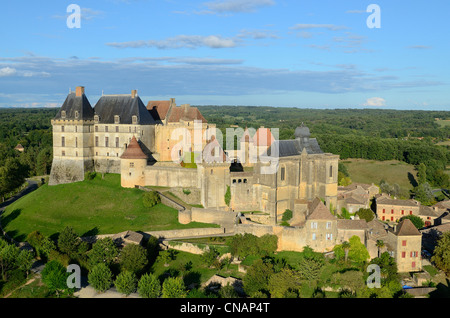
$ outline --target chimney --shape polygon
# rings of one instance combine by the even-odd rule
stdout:
[[[78,86],[77,85],[76,90],[75,92],[77,97],[81,97],[84,93],[85,89],[84,86]]]
[[[131,95],[132,98],[135,98],[137,95],[137,90],[132,90]]]
[[[190,104],[185,104],[183,105],[184,109],[184,114],[187,115],[189,110]]]

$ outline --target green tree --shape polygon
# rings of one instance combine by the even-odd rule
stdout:
[[[4,166],[0,167],[0,196],[2,197],[2,201],[4,201],[6,194],[7,194],[18,188],[25,182],[25,178],[27,177],[29,172],[29,168],[21,163],[17,158],[7,158],[5,162]]]
[[[274,274],[270,276],[268,284],[268,289],[272,298],[286,298],[288,293],[294,293],[298,294],[298,290],[301,286],[300,279],[300,274],[292,269],[284,267],[281,271]]]
[[[436,265],[436,267],[440,269],[446,273],[448,275],[450,275],[450,232],[445,232],[440,236],[438,240],[431,259]]]
[[[162,285],[162,298],[186,298],[187,294],[187,292],[182,278],[180,277],[169,277],[164,280],[164,281]]]
[[[107,290],[111,287],[113,281],[112,278],[112,273],[108,266],[104,263],[99,263],[96,265],[89,271],[88,276],[88,281],[91,286],[97,291],[101,292],[105,292]]]
[[[215,262],[220,254],[215,247],[211,247],[210,248],[205,250],[202,254],[201,256],[201,260],[209,267],[213,266]]]
[[[137,290],[140,296],[144,298],[157,298],[160,296],[161,292],[161,285],[157,277],[153,274],[143,274],[138,282],[138,286]]]
[[[417,175],[418,179],[418,185],[423,184],[427,182],[426,167],[424,163],[420,163],[417,169],[418,169]]]
[[[17,259],[20,253],[20,252],[19,248],[12,244],[7,244],[5,241],[0,249],[0,267],[3,280],[7,281],[7,272],[15,268],[17,268]]]
[[[371,209],[360,208],[356,213],[359,217],[360,219],[364,219],[367,222],[369,222],[373,220],[375,215]]]
[[[50,172],[52,161],[52,148],[48,146],[49,147],[42,148],[39,152],[36,159],[36,175],[40,176],[45,175],[46,175]]]
[[[405,219],[409,219],[414,225],[417,229],[419,229],[423,228],[425,224],[423,220],[419,216],[413,215],[409,215],[401,217],[399,221],[401,221]]]
[[[380,253],[382,248],[386,247],[385,246],[385,244],[383,240],[377,240],[376,242],[376,246],[378,250],[378,257],[380,257],[381,253]]]
[[[359,237],[355,235],[356,236],[353,236],[349,239],[350,247],[348,256],[353,262],[362,264],[370,258],[370,256],[365,246],[361,241]]]
[[[69,290],[67,283],[67,279],[70,274],[66,270],[66,269],[59,261],[54,260],[48,262],[45,266],[41,273],[42,281],[48,288],[58,296],[62,293],[68,292]]]
[[[72,227],[68,226],[66,226],[61,232],[58,238],[58,247],[61,252],[65,253],[70,256],[72,256],[76,254],[81,241],[79,237],[75,232]]]
[[[106,264],[107,266],[111,265],[114,260],[118,255],[119,251],[114,242],[110,237],[106,237],[96,241],[92,246],[92,249],[89,251],[88,256],[90,265],[93,266],[97,264],[102,263]]]
[[[427,182],[420,184],[414,188],[415,197],[414,198],[419,201],[424,205],[431,205],[435,203],[434,195],[432,191],[432,189],[429,183]]]
[[[145,207],[150,208],[161,202],[161,199],[159,193],[155,191],[151,191],[147,192],[144,192],[143,195],[143,203]]]
[[[251,296],[255,293],[259,291],[266,292],[268,291],[268,286],[269,280],[271,276],[274,272],[272,263],[265,262],[261,259],[257,259],[259,260],[254,261],[252,265],[248,268],[246,273],[243,279],[243,286],[246,293]]]
[[[21,250],[17,258],[17,264],[19,269],[25,272],[28,277],[28,275],[30,270],[35,260],[34,257],[33,252],[26,250]]]
[[[302,257],[298,263],[297,266],[299,271],[300,277],[304,280],[308,281],[308,285],[311,287],[311,282],[316,282],[319,278],[324,264],[323,260],[319,259],[315,257]]]
[[[116,278],[114,282],[115,288],[116,286],[117,291],[127,296],[128,296],[136,290],[137,284],[137,278],[136,276],[133,272],[126,270],[120,273]]]
[[[26,241],[33,247],[36,252],[36,254],[37,258],[44,259],[42,258],[47,259],[52,251],[56,249],[56,247],[53,241],[49,238],[42,234],[38,231],[33,231],[27,235]]]
[[[147,254],[146,249],[139,245],[135,244],[128,244],[120,250],[119,259],[119,263],[122,269],[123,270],[127,270],[132,272],[138,274],[143,270],[148,263]]]

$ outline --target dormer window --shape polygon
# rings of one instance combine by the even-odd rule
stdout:
[[[98,115],[94,115],[94,122],[97,123],[99,122],[99,116]]]
[[[77,111],[75,111],[75,118],[78,119],[79,117],[79,112]]]
[[[66,111],[61,111],[61,118],[66,118]]]
[[[132,124],[137,124],[137,117],[138,116],[134,115],[132,117]]]
[[[115,115],[114,118],[114,122],[115,124],[119,124],[120,122],[120,116],[119,115]]]

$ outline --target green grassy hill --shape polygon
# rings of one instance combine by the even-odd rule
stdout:
[[[120,174],[106,174],[103,179],[98,175],[92,180],[54,186],[43,185],[38,189],[15,202],[7,207],[1,219],[2,227],[10,236],[19,241],[23,241],[30,232],[37,230],[48,236],[57,234],[66,226],[71,226],[81,236],[100,234],[112,234],[127,230],[145,231],[217,226],[212,224],[191,223],[187,225],[178,224],[178,211],[161,203],[151,208],[144,207],[142,200],[142,190],[122,188],[120,184]]]
[[[360,159],[346,159],[342,161],[347,168],[351,179],[353,182],[370,184],[373,183],[379,185],[379,181],[383,179],[390,184],[398,184],[401,188],[409,190],[413,188],[411,181],[417,180],[417,173],[414,169],[414,166],[403,162],[394,160],[384,161],[380,161]]]

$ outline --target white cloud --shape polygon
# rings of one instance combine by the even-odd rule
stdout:
[[[271,6],[276,3],[272,0],[224,0],[218,1],[207,2],[203,4],[208,8],[210,13],[227,13],[254,12],[256,9],[267,6]]]
[[[334,31],[345,29],[348,29],[348,27],[331,24],[297,24],[289,28],[295,30],[319,29],[325,29],[329,30]]]
[[[363,106],[380,107],[385,106],[386,104],[386,100],[380,97],[372,97],[367,99],[365,104],[363,104]]]
[[[431,46],[421,45],[412,45],[414,46],[410,46],[407,48],[414,49],[418,49],[420,50],[433,48]]]
[[[9,67],[5,67],[0,69],[0,77],[4,77],[11,76],[15,75],[17,73],[16,69]]]
[[[202,47],[217,48],[231,48],[237,46],[237,43],[235,39],[228,38],[224,38],[220,36],[212,35],[208,36],[194,35],[179,35],[174,37],[168,38],[164,40],[145,40],[122,42],[114,42],[106,43],[106,45],[118,48],[136,48],[155,47],[159,49],[194,48]]]

